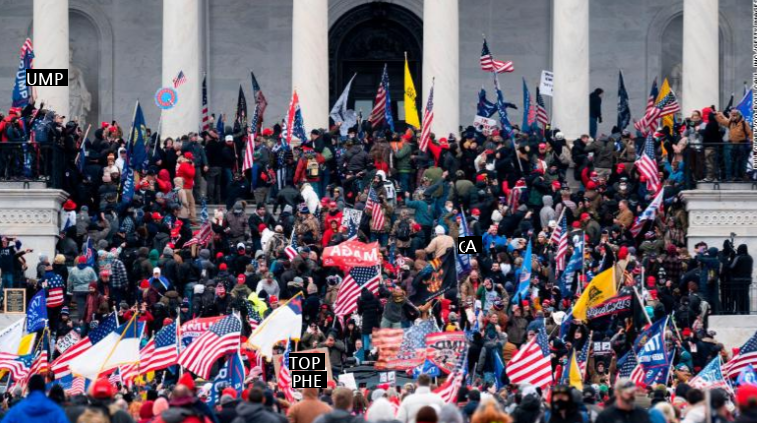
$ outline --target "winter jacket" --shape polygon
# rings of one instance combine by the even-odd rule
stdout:
[[[296,403],[290,407],[287,414],[290,423],[312,423],[317,417],[331,412],[332,408],[327,404],[318,399],[318,390],[314,388],[304,388],[302,392],[303,397],[302,401]]]
[[[367,154],[364,150],[361,145],[353,145],[342,157],[342,162],[341,166],[346,168],[348,172],[356,174],[366,169],[367,168],[367,164],[370,160]]]
[[[89,284],[98,280],[97,276],[94,270],[89,266],[83,267],[85,268],[80,270],[78,266],[73,266],[69,272],[67,291],[69,294],[76,293],[87,293],[88,291]]]
[[[586,151],[595,153],[594,160],[595,167],[600,168],[612,168],[614,164],[615,144],[607,137],[603,136],[603,137],[587,146]]]
[[[194,164],[190,162],[185,161],[180,164],[176,174],[177,176],[183,178],[183,189],[192,190],[194,186],[195,175],[196,171]]]
[[[24,399],[9,409],[3,418],[3,422],[12,423],[67,423],[68,419],[62,408],[57,404],[45,396],[44,392],[40,391],[33,391]]]
[[[750,125],[743,118],[743,117],[736,121],[732,121],[721,113],[717,113],[715,117],[718,123],[728,128],[729,132],[729,139],[731,143],[741,143],[752,139],[752,131]]]
[[[381,304],[369,290],[363,290],[357,304],[357,312],[363,317],[362,324],[362,335],[368,335],[372,334],[374,328],[378,328],[380,326],[381,316]]]

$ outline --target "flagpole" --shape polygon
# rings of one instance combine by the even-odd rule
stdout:
[[[86,157],[80,157],[81,153],[81,145],[85,143],[88,134],[91,128],[91,124],[89,124],[85,132],[83,137],[81,138],[81,142],[79,146],[75,162],[78,165],[80,159],[82,160],[86,160]]]
[[[177,359],[181,352],[181,342],[180,335],[181,317],[180,306],[177,313],[175,337],[176,341]],[[181,377],[183,374],[183,366],[179,365],[179,373]]]
[[[640,296],[636,287],[634,285],[633,289],[635,298],[638,300],[642,308],[642,312],[646,319],[649,325],[650,324],[651,326],[652,322],[649,317],[646,312],[644,303],[643,302]]]
[[[131,325],[136,321],[136,317],[139,315],[136,311],[129,321],[126,327],[119,337],[119,338],[104,361],[101,365],[100,369],[98,372],[97,377],[102,372],[106,364],[113,354],[121,341],[128,331]]]

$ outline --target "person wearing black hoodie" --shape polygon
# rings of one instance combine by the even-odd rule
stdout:
[[[357,309],[359,314],[363,316],[361,331],[364,351],[369,351],[371,348],[371,335],[374,329],[380,327],[382,312],[381,303],[370,290],[364,288],[361,293],[361,296],[357,303]]]
[[[516,395],[517,406],[513,411],[511,415],[513,419],[513,423],[536,423],[542,414],[542,403],[537,393],[530,393],[524,396],[519,391]]]
[[[545,419],[545,423],[583,423],[584,419],[579,409],[579,405],[575,400],[573,393],[570,387],[563,385],[558,385],[552,391],[550,409]]]
[[[733,291],[736,305],[736,314],[744,314],[749,313],[749,288],[752,282],[753,263],[753,259],[748,253],[748,249],[746,244],[742,244],[737,247],[736,256],[730,265],[731,275],[732,293]]]
[[[282,415],[274,413],[265,409],[265,394],[260,388],[253,388],[249,391],[248,398],[248,402],[243,402],[238,405],[236,409],[237,414],[237,418],[233,420],[233,423],[286,423],[287,419]]]

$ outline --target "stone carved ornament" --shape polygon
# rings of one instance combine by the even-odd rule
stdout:
[[[701,210],[690,212],[690,225],[703,226],[757,226],[757,211],[712,211]]]
[[[9,225],[27,225],[50,224],[55,224],[54,219],[57,218],[57,213],[54,213],[50,210],[28,209],[5,209],[0,211],[0,225],[4,224]]]

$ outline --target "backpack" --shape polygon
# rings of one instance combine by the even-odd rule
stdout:
[[[39,143],[45,143],[50,141],[49,135],[51,130],[50,128],[52,123],[49,117],[53,114],[48,113],[41,119],[35,121],[32,129],[34,136],[35,141]]]
[[[409,241],[411,233],[410,225],[407,220],[399,220],[396,236],[400,241]]]
[[[306,164],[306,171],[308,178],[318,178],[320,173],[320,166],[318,162],[315,158],[308,158]]]

